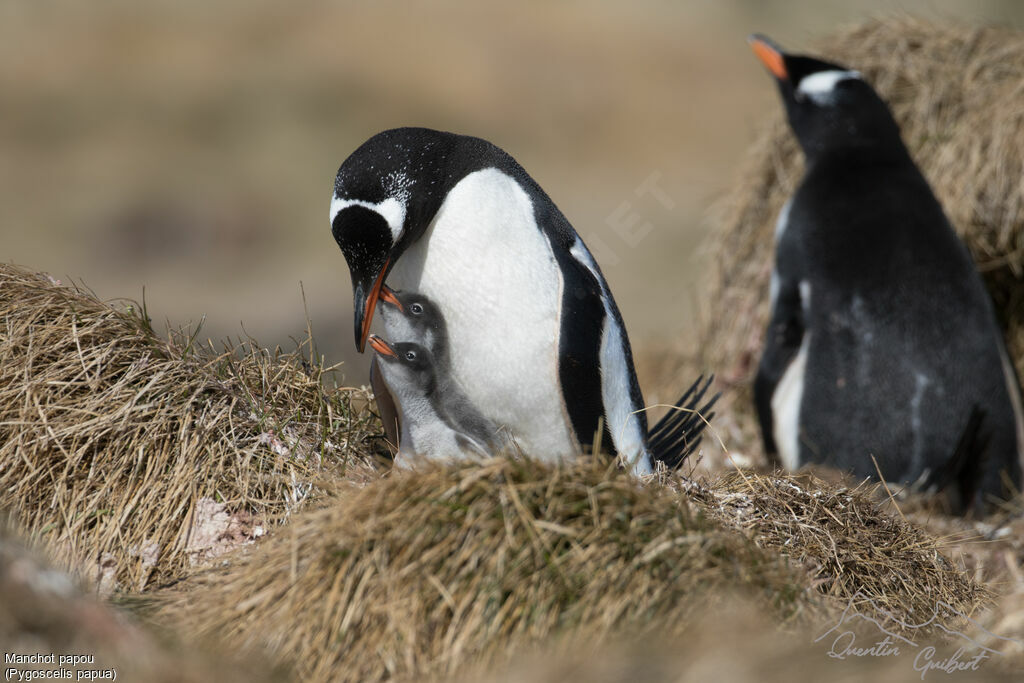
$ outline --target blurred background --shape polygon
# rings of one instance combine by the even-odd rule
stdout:
[[[1024,3],[1007,0],[903,2],[836,0],[688,0],[463,2],[272,2],[268,0],[108,0],[91,4],[65,0],[3,0],[0,4],[0,258],[91,287],[101,298],[144,298],[156,328],[195,326],[206,316],[200,338],[217,341],[248,332],[265,346],[291,348],[305,333],[304,299],[320,350],[330,363],[341,362],[346,383],[366,383],[366,360],[353,353],[350,276],[329,231],[328,210],[334,174],[342,160],[373,132],[400,125],[422,125],[485,137],[514,155],[559,205],[593,250],[613,289],[636,348],[688,333],[702,267],[694,251],[710,227],[710,216],[765,117],[779,113],[774,86],[744,42],[748,32],[765,32],[789,49],[803,49],[836,27],[884,10],[1021,26]]]

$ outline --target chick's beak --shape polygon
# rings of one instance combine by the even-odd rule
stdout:
[[[387,356],[397,357],[397,354],[391,346],[387,342],[377,335],[370,335],[368,339],[369,343],[373,350],[382,355]]]
[[[379,299],[382,301],[395,306],[400,312],[404,312],[404,308],[400,301],[395,294],[393,290],[384,284],[380,291]]]

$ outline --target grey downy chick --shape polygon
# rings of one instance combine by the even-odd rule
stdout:
[[[486,457],[493,453],[500,442],[498,429],[477,410],[446,374],[445,369],[425,346],[415,342],[390,343],[372,334],[368,341],[377,354],[379,370],[398,411],[400,428],[399,447],[396,464],[407,465],[418,459],[438,460],[465,457]]]

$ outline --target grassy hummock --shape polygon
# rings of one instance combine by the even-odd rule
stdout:
[[[0,505],[25,532],[43,541],[58,562],[99,583],[102,590],[137,590],[178,578],[193,565],[259,535],[318,493],[314,481],[325,472],[366,461],[368,437],[377,430],[368,412],[355,409],[368,398],[356,389],[325,389],[321,381],[329,370],[302,352],[269,352],[250,343],[227,346],[220,352],[183,333],[160,339],[137,303],[104,304],[89,293],[14,266],[0,264]]]

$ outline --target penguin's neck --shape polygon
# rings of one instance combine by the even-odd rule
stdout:
[[[827,143],[816,140],[801,144],[805,157],[805,165],[808,171],[821,167],[838,166],[849,167],[853,166],[862,167],[902,165],[913,162],[901,138],[897,137],[850,139],[839,142],[831,141]]]

